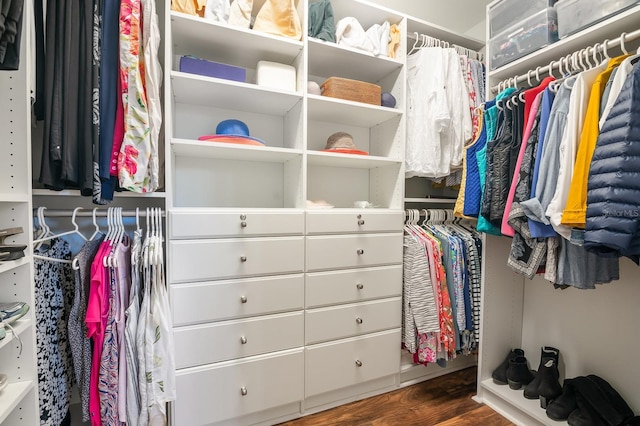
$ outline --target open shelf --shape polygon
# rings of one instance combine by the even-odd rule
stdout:
[[[0,340],[0,349],[1,349],[15,339],[14,332],[20,336],[31,326],[31,321],[29,317],[24,317],[11,324],[13,332],[5,326],[6,335],[4,339]]]
[[[2,424],[11,413],[21,402],[34,385],[34,381],[23,381],[25,382],[20,382],[8,384],[4,390],[0,391],[0,424]]]
[[[171,71],[171,81],[175,102],[215,107],[230,110],[236,110],[266,114],[283,116],[295,106],[302,98],[302,94],[265,88],[254,84],[232,81],[176,71]]]
[[[255,69],[258,61],[263,60],[272,61],[291,65],[303,49],[303,42],[255,31],[186,14],[171,11],[171,33],[174,53],[187,54],[203,57],[209,57],[212,51],[216,52],[216,61],[246,68]]]
[[[317,76],[336,76],[375,83],[381,80],[393,72],[401,68],[403,64],[400,60],[383,56],[376,56],[369,52],[309,37],[308,41],[309,53],[309,74]]]
[[[468,37],[435,24],[413,17],[407,19],[407,29],[408,33],[416,33],[423,34],[442,40],[448,41],[449,43],[458,45],[478,52],[486,43],[482,40],[476,39],[472,37]],[[412,47],[410,43],[407,48],[407,52]]]
[[[385,107],[340,99],[314,95],[308,95],[308,114],[310,120],[343,124],[346,125],[370,128],[394,118],[402,115],[403,111],[399,109]]]
[[[32,259],[30,255],[26,255],[20,259],[9,261],[0,261],[0,273],[8,272],[21,266],[30,263]]]
[[[115,198],[165,198],[165,192],[161,191],[152,192],[140,193],[129,191],[123,191],[119,192],[115,192],[114,195]],[[74,197],[81,196],[80,190],[68,190],[56,191],[45,189],[33,189],[33,196],[72,196]]]
[[[6,202],[4,203],[11,202],[9,203],[22,202],[27,202],[30,200],[30,196],[28,194],[24,194],[0,193],[0,202]]]
[[[502,80],[526,73],[530,70],[534,70],[538,66],[544,66],[566,55],[604,40],[618,37],[625,28],[637,28],[640,17],[640,4],[621,13],[578,32],[515,61],[488,73],[489,78],[496,84],[498,80]]]
[[[336,153],[326,152],[308,152],[308,164],[315,166],[340,167],[358,169],[371,169],[401,164],[402,160],[396,160],[382,157]]]
[[[437,204],[443,204],[452,205],[456,203],[456,199],[444,198],[405,198],[404,201],[406,203],[414,203]]]
[[[497,385],[490,379],[482,381],[481,386],[495,397],[505,402],[510,406],[520,411],[536,421],[546,425],[563,426],[569,424],[565,421],[556,421],[547,417],[545,410],[540,407],[540,401],[537,399],[533,400],[527,399],[523,396],[523,390],[512,390],[506,385]],[[493,398],[485,393],[483,402],[508,418],[513,419],[508,413],[505,413],[505,409],[495,404]]]
[[[227,143],[213,142],[205,142],[182,139],[171,139],[172,150],[176,155],[188,157],[209,158],[234,160],[282,163],[286,162],[296,157],[302,156],[302,151],[300,150],[264,146],[236,145]]]

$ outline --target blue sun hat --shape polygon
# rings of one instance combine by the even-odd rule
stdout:
[[[265,142],[260,139],[250,136],[248,125],[242,121],[235,119],[228,119],[220,122],[217,126],[215,135],[205,135],[198,138],[198,139],[203,141],[222,142],[260,146],[264,146]]]

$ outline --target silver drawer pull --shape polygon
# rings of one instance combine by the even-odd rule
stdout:
[[[355,321],[359,324],[362,324],[363,323],[363,319],[359,317],[355,319],[357,320]]]
[[[247,303],[247,297],[245,296],[241,296],[240,300],[242,304],[243,303]]]
[[[241,213],[240,218],[242,221],[246,220],[246,214],[242,214]]]
[[[247,338],[244,336],[242,336],[240,340],[241,342],[241,344],[246,344],[247,342]]]
[[[363,284],[359,283],[358,282],[356,286],[358,290],[362,290],[364,288]]]
[[[360,367],[364,364],[359,360],[355,360],[355,364],[359,367]]]
[[[247,227],[247,223],[246,221],[242,221],[240,224],[242,228],[246,228]]]
[[[359,220],[358,221],[358,225],[364,225],[365,223],[365,221],[361,219]]]
[[[246,387],[241,387],[241,394],[242,396],[246,396],[248,392]]]
[[[358,255],[360,255],[364,254],[364,250],[362,249],[358,249],[357,252]]]
[[[241,256],[240,259],[241,262],[245,262],[247,261],[247,257],[245,256]]]

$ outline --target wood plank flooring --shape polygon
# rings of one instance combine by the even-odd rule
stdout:
[[[505,419],[485,405],[477,403],[470,398],[476,393],[476,368],[473,367],[388,393],[363,400],[281,424],[280,426],[391,426],[395,425],[402,426],[476,426],[481,425],[494,426],[513,425]]]

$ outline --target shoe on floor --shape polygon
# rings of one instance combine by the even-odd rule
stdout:
[[[5,324],[9,325],[21,318],[29,311],[29,305],[24,302],[14,302],[8,303],[0,304],[0,320]]]

